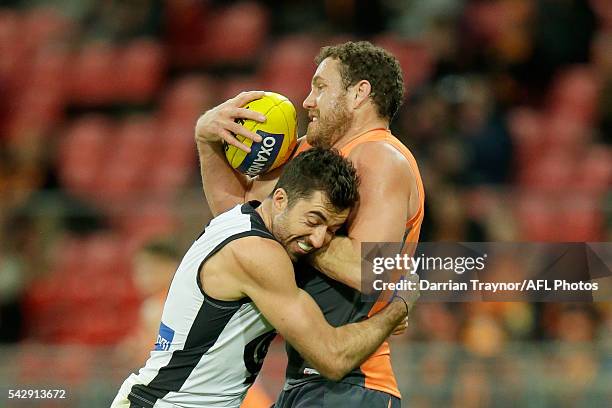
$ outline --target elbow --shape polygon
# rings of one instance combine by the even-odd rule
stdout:
[[[333,373],[328,374],[330,375],[325,375],[325,377],[332,381],[337,382],[339,382],[347,374],[340,374],[339,372],[335,372]]]
[[[348,286],[357,291],[361,293],[363,292],[361,282],[361,277],[362,276],[358,275],[351,279],[347,282],[347,286]]]
[[[345,370],[335,364],[331,363],[321,367],[318,370],[321,375],[332,381],[336,382],[341,380],[351,370]]]
[[[355,263],[351,264],[350,268],[346,270],[344,274],[346,278],[344,283],[348,286],[357,291],[362,293],[362,282],[361,259],[359,258]]]
[[[319,371],[321,375],[333,381],[339,381],[347,375],[353,368],[344,350],[330,350],[327,356],[325,364],[321,366]]]

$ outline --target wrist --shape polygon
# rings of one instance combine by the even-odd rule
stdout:
[[[223,139],[217,138],[213,138],[201,136],[196,136],[196,141],[198,145],[205,146],[211,146],[215,147],[219,146],[223,146]]]
[[[202,156],[210,156],[217,155],[221,153],[224,155],[224,147],[222,141],[216,141],[201,139],[196,139],[196,143],[198,151]]]
[[[391,301],[394,302],[402,302],[405,308],[405,313],[406,317],[409,313],[410,311],[410,308],[406,300],[402,297],[396,294],[392,297]]]

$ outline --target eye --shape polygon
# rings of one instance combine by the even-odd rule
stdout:
[[[312,84],[312,89],[319,91],[323,89],[325,86],[325,84],[319,82],[315,82],[317,83]]]
[[[310,227],[316,227],[317,225],[317,223],[311,220],[306,220],[305,224]]]

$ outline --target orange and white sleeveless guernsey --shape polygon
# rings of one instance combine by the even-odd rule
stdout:
[[[315,300],[328,320],[334,327],[361,320],[371,315],[380,308],[380,303],[363,302],[359,292],[327,277],[305,262],[301,262],[296,265],[296,278],[298,285],[310,294]],[[353,149],[360,144],[375,142],[387,143],[395,148],[407,159],[416,180],[419,198],[418,210],[407,219],[404,237],[404,248],[418,242],[420,230],[424,215],[424,189],[417,163],[409,149],[404,145],[386,129],[374,129],[357,137],[341,149],[341,155],[348,157]],[[388,343],[384,342],[379,349],[362,364],[341,381],[384,392],[397,397],[401,397],[391,365],[390,351]],[[304,361],[297,351],[287,344],[288,364],[286,376],[286,387],[297,386],[301,383],[316,381],[327,381]],[[296,155],[311,147],[304,141],[296,151]]]

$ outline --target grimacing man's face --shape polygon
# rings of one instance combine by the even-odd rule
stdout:
[[[296,200],[290,207],[285,193],[284,201],[275,203],[278,211],[274,218],[272,233],[285,248],[292,261],[296,261],[300,257],[327,245],[333,237],[336,232],[344,223],[349,215],[350,209],[346,209],[339,212],[328,201],[326,196],[321,191],[316,191],[310,197]]]

